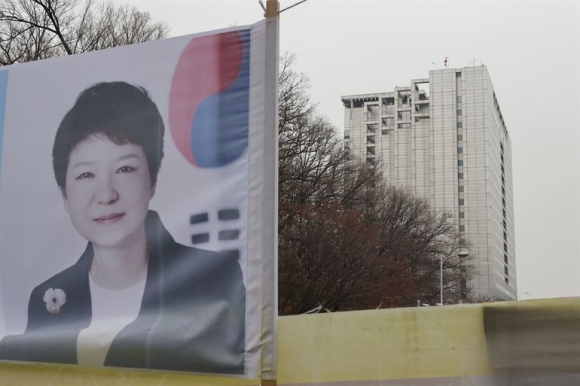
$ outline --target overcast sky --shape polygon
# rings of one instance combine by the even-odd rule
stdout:
[[[472,1],[310,0],[281,15],[281,52],[289,51],[297,55],[296,68],[310,76],[312,98],[319,103],[319,111],[330,118],[340,132],[343,128],[343,109],[340,99],[341,95],[390,91],[396,86],[409,86],[411,79],[427,78],[430,69],[443,67],[443,60],[448,55],[450,67],[464,67],[482,63],[487,65],[512,143],[518,291],[522,299],[568,296],[580,296],[579,123],[579,10],[577,1]],[[167,22],[171,29],[171,37],[256,22],[264,15],[256,0],[156,0],[114,0],[118,4],[130,3],[151,14],[155,20]],[[299,0],[281,0],[282,9]]]

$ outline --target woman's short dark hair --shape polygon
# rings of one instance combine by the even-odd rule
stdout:
[[[164,125],[158,109],[146,90],[142,87],[134,86],[124,82],[103,82],[90,87],[79,94],[75,104],[62,120],[56,135],[52,153],[55,178],[60,189],[65,193],[66,173],[71,153],[78,144],[92,135],[103,135],[116,144],[120,145],[129,143],[141,146],[147,159],[152,183],[156,181],[163,156],[163,147]]]

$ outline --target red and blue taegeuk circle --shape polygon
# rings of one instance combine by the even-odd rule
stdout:
[[[169,109],[169,119],[171,135],[180,153],[192,164],[204,168],[214,168],[228,165],[244,153],[248,145],[249,95],[249,82],[250,38],[249,31],[235,31],[194,38],[186,47],[180,57],[174,73],[171,87]]]

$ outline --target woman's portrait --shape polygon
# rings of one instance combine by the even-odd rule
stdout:
[[[146,89],[128,82],[113,81],[92,84],[81,92],[58,126],[52,149],[52,165],[54,180],[62,198],[62,208],[51,209],[65,211],[77,233],[86,241],[86,248],[70,258],[77,262],[34,286],[28,302],[27,323],[23,334],[6,335],[0,342],[0,359],[6,360],[154,369],[229,374],[245,374],[246,291],[238,254],[212,251],[178,243],[164,226],[160,214],[150,208],[151,200],[155,197],[160,174],[175,172],[163,168],[165,127],[162,115]],[[51,259],[51,251],[45,255],[37,258]]]

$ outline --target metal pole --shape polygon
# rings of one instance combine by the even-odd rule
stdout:
[[[465,274],[465,269],[464,262],[469,256],[469,250],[465,249],[466,250],[460,250],[458,254],[458,255],[460,259],[460,273],[461,275],[460,280],[461,302],[465,302],[467,300],[466,298],[467,284]]]
[[[440,260],[440,304],[443,305],[443,258],[441,255]]]

